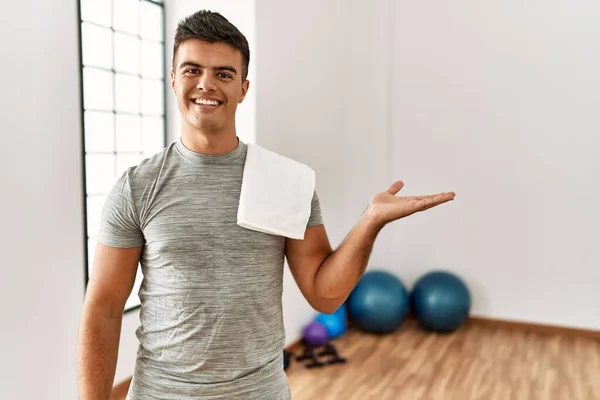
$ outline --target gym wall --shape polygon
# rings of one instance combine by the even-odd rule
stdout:
[[[408,194],[456,190],[456,202],[392,226],[393,243],[389,265],[410,284],[417,276],[432,268],[450,268],[465,278],[474,294],[473,314],[490,318],[600,330],[599,252],[600,214],[597,205],[600,177],[600,122],[597,111],[600,100],[600,54],[598,47],[600,8],[599,2],[484,2],[468,1],[444,3],[429,1],[394,6],[393,51],[388,58],[395,72],[389,86],[392,93],[392,173],[406,180]]]
[[[600,270],[596,267],[600,262],[594,239],[600,237],[600,214],[594,206],[599,193],[598,140],[596,133],[600,127],[594,108],[599,103],[600,84],[595,71],[600,70],[600,58],[594,38],[599,36],[600,7],[595,2],[527,4],[504,2],[484,5],[471,1],[450,4],[386,2],[332,1],[295,4],[270,1],[257,3],[258,89],[257,112],[257,142],[311,164],[317,171],[317,184],[328,231],[334,245],[340,244],[374,193],[385,189],[394,179],[404,179],[407,196],[455,189],[457,201],[388,226],[379,236],[369,267],[390,270],[411,286],[417,277],[432,269],[449,269],[463,276],[473,291],[473,316],[588,329],[600,329],[598,319]],[[298,337],[301,328],[314,315],[288,277],[286,281],[286,326],[290,341]]]
[[[0,73],[3,82],[0,110],[0,180],[2,184],[0,238],[2,257],[0,264],[2,271],[0,298],[2,321],[0,331],[0,341],[3,345],[0,367],[0,399],[77,399],[75,361],[76,339],[84,292],[84,239],[81,150],[80,76],[77,1],[66,2],[57,7],[55,3],[42,0],[26,2],[13,1],[3,7],[3,21],[0,25],[1,54]]]

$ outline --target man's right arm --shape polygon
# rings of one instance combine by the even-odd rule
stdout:
[[[87,288],[78,337],[77,352],[77,362],[79,393],[81,400],[109,400],[116,368],[122,321],[125,304],[132,290],[134,284],[139,261],[143,246],[132,248],[119,248],[107,246],[99,243],[97,247],[91,276]]]

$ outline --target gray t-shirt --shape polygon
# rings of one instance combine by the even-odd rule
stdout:
[[[103,210],[99,241],[107,246],[122,247],[144,246],[141,258],[143,277],[139,294],[142,304],[140,312],[141,324],[136,333],[140,343],[128,400],[167,399],[287,399],[291,397],[282,359],[285,336],[282,313],[282,292],[285,238],[243,228],[237,225],[237,213],[247,147],[241,140],[235,150],[221,155],[200,155],[186,148],[181,141],[176,141],[160,153],[127,170],[114,187]],[[322,223],[319,201],[315,191],[308,228]]]

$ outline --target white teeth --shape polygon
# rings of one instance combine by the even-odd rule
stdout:
[[[197,99],[196,99],[193,101],[197,104],[208,105],[218,106],[219,104],[219,102],[215,100]]]

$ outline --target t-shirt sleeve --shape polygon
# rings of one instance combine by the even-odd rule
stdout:
[[[98,234],[98,241],[108,246],[126,248],[137,247],[144,244],[144,238],[138,214],[137,213],[131,189],[129,173],[125,172],[123,175],[116,183],[108,196],[103,208],[100,223],[100,228]]]
[[[323,224],[323,220],[321,211],[320,204],[317,192],[315,190],[312,200],[311,215],[307,224],[307,228]]]

